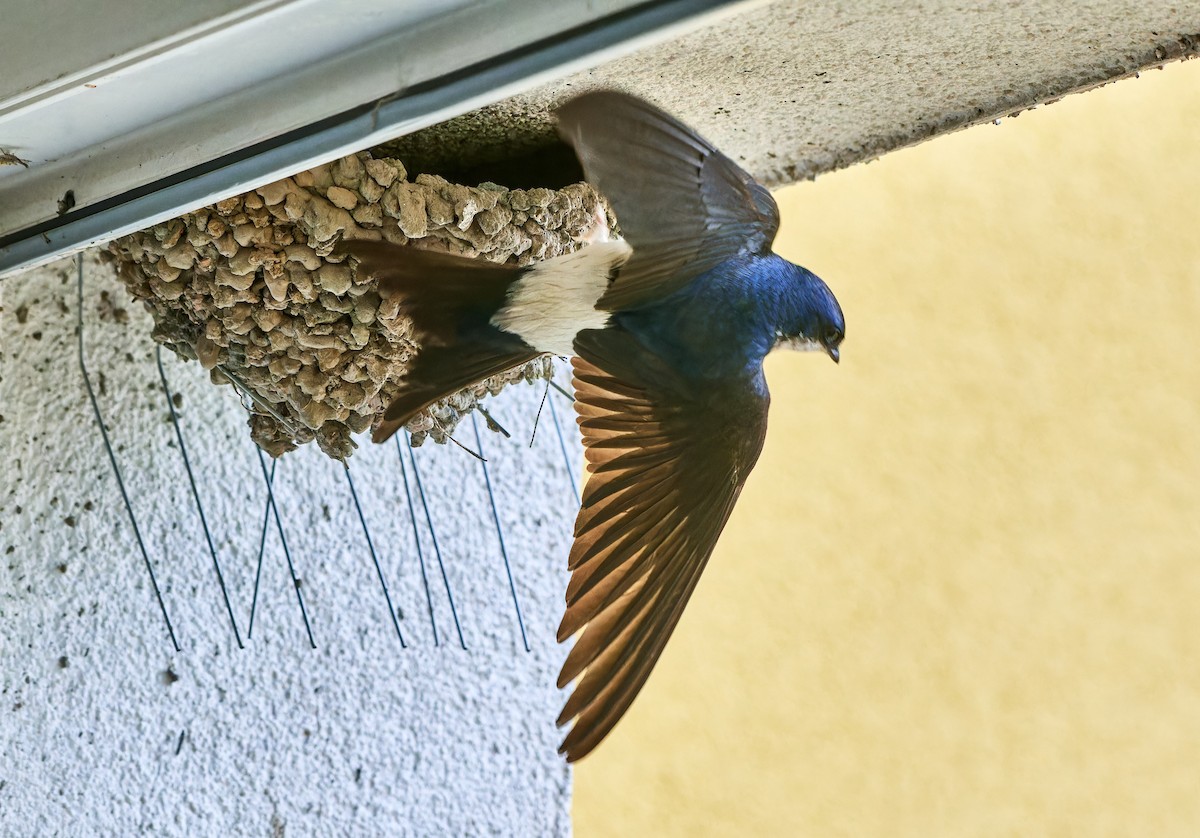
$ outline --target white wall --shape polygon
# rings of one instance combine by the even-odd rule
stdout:
[[[559,739],[553,723],[563,699],[553,685],[562,654],[553,640],[565,583],[565,560],[575,506],[563,457],[547,410],[532,452],[527,446],[542,389],[521,385],[492,400],[492,411],[515,438],[484,437],[531,651],[522,646],[478,461],[455,447],[417,449],[468,651],[460,649],[432,551],[424,542],[441,644],[435,648],[394,447],[361,446],[350,465],[409,648],[400,649],[340,467],[311,447],[281,460],[276,493],[318,648],[309,649],[276,534],[270,532],[253,635],[239,651],[232,635],[160,388],[146,314],[129,306],[126,324],[102,313],[100,290],[128,308],[117,280],[89,254],[85,259],[84,312],[88,364],[117,455],[182,651],[171,646],[91,411],[75,357],[75,277],[69,260],[0,282],[0,633],[0,832],[6,835],[87,834],[487,834],[542,835],[569,833],[570,773],[555,751]],[[171,386],[182,393],[180,420],[241,633],[245,633],[266,494],[240,406],[229,389],[212,387],[197,366],[164,355]],[[573,455],[578,450],[568,404],[552,392]],[[474,446],[468,422],[458,437]]]

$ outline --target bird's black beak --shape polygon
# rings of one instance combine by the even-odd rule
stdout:
[[[840,353],[838,347],[826,347],[826,350],[830,358],[836,363],[840,363]]]

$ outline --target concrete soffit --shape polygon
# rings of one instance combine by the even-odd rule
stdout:
[[[841,2],[777,0],[698,31],[478,110],[398,141],[392,150],[430,169],[500,159],[518,149],[552,141],[548,110],[562,98],[589,87],[618,87],[646,96],[687,121],[766,184],[774,187],[809,179],[954,130],[991,121],[1176,60],[1195,57],[1200,49],[1200,2],[1087,2],[957,3],[946,0]]]

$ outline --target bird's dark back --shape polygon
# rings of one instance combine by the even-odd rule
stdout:
[[[707,380],[754,375],[761,367],[762,359],[774,344],[780,322],[794,317],[789,310],[799,304],[787,286],[795,284],[795,266],[773,255],[730,260],[703,274],[681,290],[650,307],[614,314],[614,320],[637,337],[649,350],[667,359],[683,373],[698,380]]]

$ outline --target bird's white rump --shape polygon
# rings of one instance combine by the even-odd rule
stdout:
[[[628,260],[633,250],[624,240],[615,239],[588,245],[577,251],[536,264],[511,286],[505,303],[490,320],[493,326],[516,335],[535,349],[563,356],[573,355],[575,337],[580,330],[604,328],[608,324],[610,313],[596,309],[596,304],[604,293],[613,270]]]

